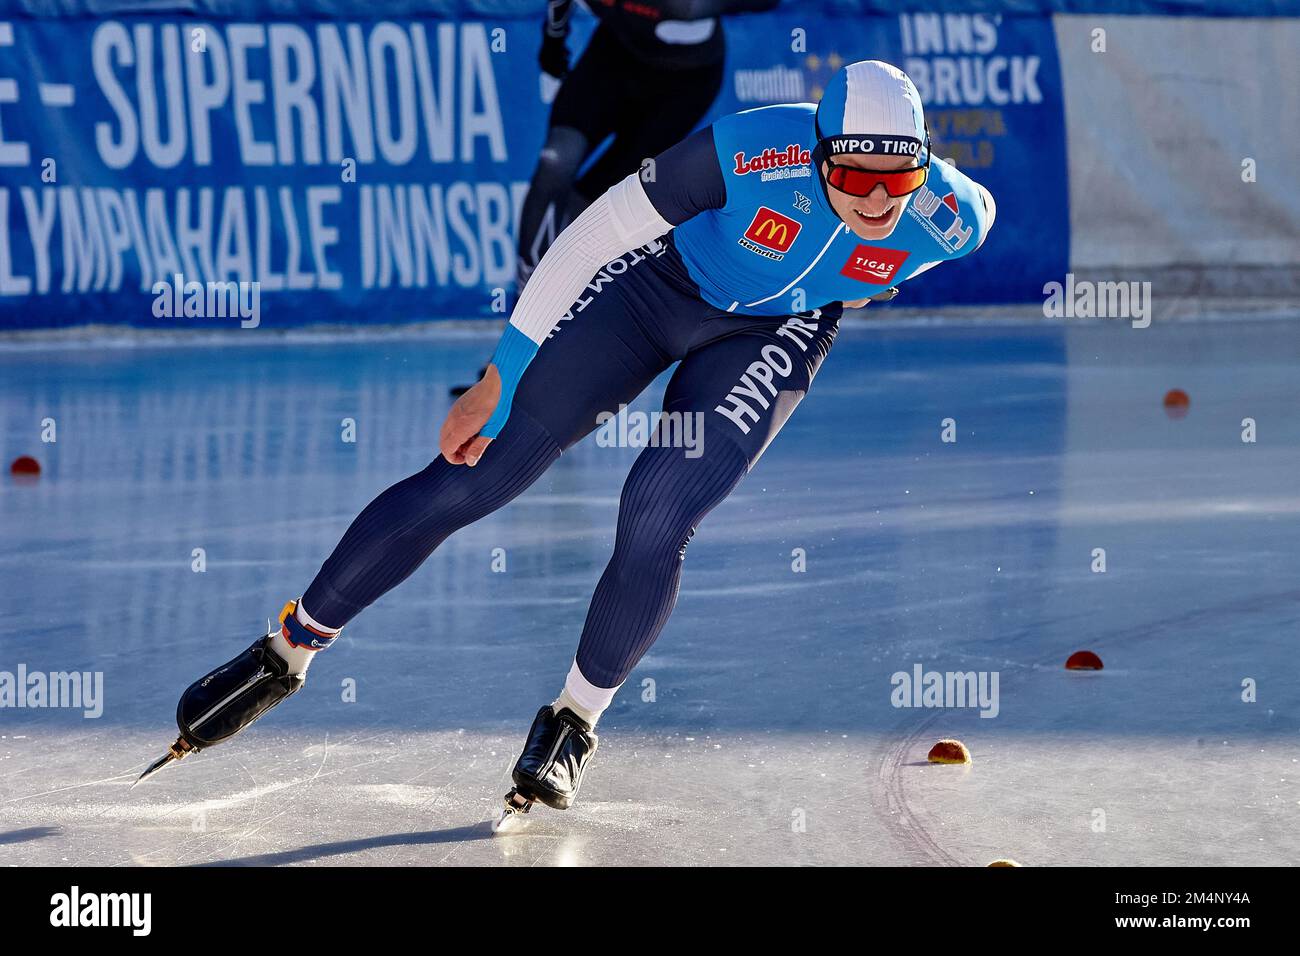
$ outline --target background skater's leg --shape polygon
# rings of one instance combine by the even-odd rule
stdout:
[[[614,130],[622,103],[627,95],[625,53],[610,31],[597,29],[571,72],[565,76],[551,108],[547,134],[521,210],[518,235],[516,296],[520,293],[552,242],[591,199],[578,195],[574,188],[577,174],[588,157]],[[621,178],[636,168],[635,161],[617,176]]]

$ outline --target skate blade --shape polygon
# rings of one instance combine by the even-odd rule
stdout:
[[[195,749],[179,737],[178,739],[163,756],[154,761],[129,788],[133,789],[150,777],[158,772],[172,762],[182,759]]]
[[[526,815],[510,810],[503,810],[492,823],[492,831],[494,835],[505,836],[520,833],[528,827],[530,822]]]
[[[529,826],[530,820],[528,813],[534,803],[530,800],[521,805],[514,803],[512,798],[517,795],[513,790],[506,797],[505,805],[492,822],[492,833],[504,836],[520,832]]]

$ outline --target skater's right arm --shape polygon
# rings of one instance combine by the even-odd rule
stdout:
[[[476,464],[489,442],[497,436],[507,420],[517,384],[542,343],[580,295],[597,271],[609,262],[661,236],[701,211],[725,205],[725,187],[710,128],[705,128],[658,156],[639,174],[631,174],[605,192],[564,229],[548,249],[524,289],[483,379],[456,401],[443,427],[440,444],[443,455],[454,464]]]

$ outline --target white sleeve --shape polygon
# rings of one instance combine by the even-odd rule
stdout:
[[[981,195],[986,211],[986,219],[983,232],[975,248],[977,250],[984,242],[995,221],[996,215],[996,205],[990,192],[984,187],[977,183],[977,187]]]
[[[601,267],[622,255],[668,232],[673,228],[653,206],[638,176],[635,172],[614,185],[578,216],[551,244],[524,289],[509,322],[535,343],[541,344]]]

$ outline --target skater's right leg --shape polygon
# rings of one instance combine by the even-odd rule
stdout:
[[[559,455],[561,449],[548,431],[527,414],[517,409],[478,466],[455,466],[440,457],[421,472],[394,485],[369,504],[355,520],[301,601],[287,603],[278,624],[239,655],[196,681],[182,694],[176,713],[180,736],[165,758],[146,771],[145,777],[168,762],[230,739],[302,687],[311,658],[334,641],[343,625],[356,613],[411,574],[446,536],[505,504],[532,483]]]
[[[307,660],[334,639],[339,629],[368,604],[409,576],[446,536],[505,504],[531,484],[568,447],[596,428],[601,415],[631,401],[685,350],[683,330],[654,320],[667,294],[649,261],[666,252],[662,244],[627,254],[616,268],[612,263],[562,318],[527,369],[516,390],[507,423],[475,466],[453,465],[442,458],[385,491],[358,515],[301,600],[287,604],[278,625],[239,656],[194,683],[183,695],[176,714],[182,737],[173,747],[173,756],[213,745],[237,733],[301,687]]]
[[[559,456],[562,450],[546,429],[518,407],[477,467],[450,464],[441,455],[422,471],[390,487],[369,504],[354,521],[303,596],[301,605],[312,618],[328,629],[340,629],[372,602],[407,578],[453,532],[497,510],[531,485]]]
[[[662,293],[648,260],[659,253],[632,252],[623,257],[624,262],[570,309],[540,349],[518,385],[506,424],[474,468],[451,464],[440,456],[423,471],[387,489],[357,517],[300,601],[311,618],[330,629],[340,628],[380,596],[407,578],[448,535],[501,507],[531,485],[559,455],[597,427],[599,416],[633,400],[654,378],[674,361],[678,344],[646,315],[649,308],[662,305]]]

